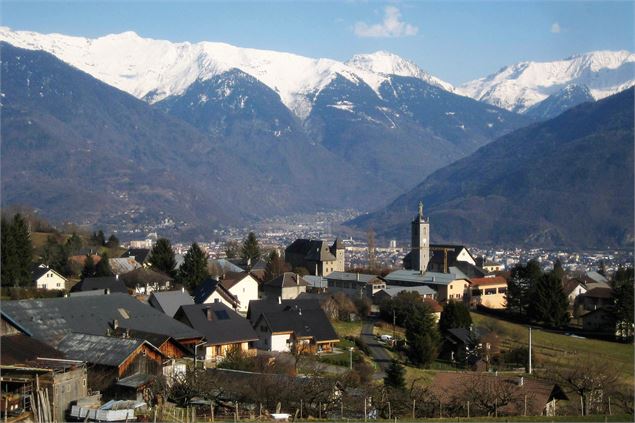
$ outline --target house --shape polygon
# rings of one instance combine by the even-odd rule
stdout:
[[[393,298],[403,292],[415,292],[424,300],[428,299],[432,300],[436,298],[437,293],[438,292],[426,285],[416,286],[388,285],[373,295],[373,303],[379,305],[384,300]]]
[[[137,263],[142,267],[149,267],[151,264],[149,260],[151,255],[151,250],[146,248],[130,248],[124,252],[120,257],[123,258],[134,258]]]
[[[284,300],[272,301],[260,300],[251,304],[248,316],[259,338],[257,345],[258,348],[270,351],[298,351],[304,353],[316,353],[330,351],[339,339],[330,321],[316,300]]]
[[[141,399],[140,395],[143,388],[156,377],[162,375],[162,362],[165,357],[158,349],[147,341],[131,338],[125,338],[77,333],[68,333],[59,343],[57,348],[65,354],[67,358],[88,363],[88,388],[94,391],[100,391],[105,397],[114,398]]]
[[[471,278],[470,303],[473,305],[479,305],[494,309],[504,309],[506,305],[507,280],[501,276],[495,276],[491,277],[478,278]]]
[[[69,292],[74,293],[93,291],[98,291],[112,293],[119,293],[128,294],[128,289],[123,281],[117,274],[116,276],[84,278],[83,280],[73,286]]]
[[[588,289],[583,281],[577,278],[574,278],[563,281],[563,291],[567,298],[570,306],[574,308],[578,300],[579,296],[586,293]]]
[[[348,272],[334,271],[326,276],[328,283],[328,290],[330,293],[343,292],[352,298],[360,298],[365,297],[370,299],[377,292],[386,287],[386,282],[376,275],[355,273]]]
[[[4,335],[0,337],[0,386],[2,393],[2,406],[5,415],[5,406],[13,414],[23,417],[27,413],[33,413],[31,399],[28,394],[36,393],[38,389],[47,393],[51,405],[50,410],[52,419],[59,422],[68,421],[67,413],[72,403],[88,395],[87,370],[84,362],[71,360],[62,352],[34,338],[20,334],[15,335]],[[38,421],[35,417],[30,421]]]
[[[459,300],[468,299],[470,282],[466,277],[458,277],[451,273],[442,273],[429,271],[425,272],[414,270],[407,270],[403,269],[394,271],[385,276],[384,279],[388,286],[414,287],[419,286],[427,286],[435,291],[437,301],[442,302],[449,300]]]
[[[487,412],[501,416],[520,416],[524,415],[533,416],[538,415],[555,416],[557,411],[557,402],[561,400],[568,400],[567,395],[559,385],[538,379],[497,375],[490,373],[468,372],[436,372],[429,387],[431,393],[447,411],[453,404],[463,404],[472,397],[484,398],[489,395],[493,398],[505,397],[505,404],[491,401],[491,410],[479,409],[473,400],[472,405],[472,415],[488,415]],[[493,396],[491,392],[499,392],[502,394]]]
[[[343,243],[337,238],[331,246],[324,240],[297,239],[285,249],[285,261],[291,265],[292,269],[301,268],[306,269],[310,275],[326,276],[334,271],[338,271],[343,272],[345,268],[345,248]]]
[[[205,367],[213,367],[226,356],[232,349],[237,348],[243,352],[251,355],[255,354],[253,344],[258,338],[249,321],[221,302],[203,304],[185,305],[180,307],[176,314],[175,319],[188,325],[204,336],[205,342],[205,354],[204,359]]]
[[[328,287],[328,282],[326,278],[322,276],[310,275],[306,275],[302,277],[308,283],[307,290],[308,293],[323,293],[327,291]]]
[[[136,330],[156,334],[169,335],[183,345],[196,345],[203,336],[190,327],[173,319],[152,307],[137,300],[130,295],[119,293],[112,293],[108,295],[96,295],[12,301],[3,301],[0,313],[3,319],[3,326],[11,326],[22,332],[54,347],[69,333],[104,335],[111,333],[120,327],[125,329]]]
[[[119,328],[113,332],[113,336],[129,339],[136,339],[146,341],[158,349],[166,358],[177,359],[185,357],[189,357],[193,355],[191,350],[180,343],[170,336],[166,335],[151,333],[138,330],[131,330],[129,329]]]
[[[297,298],[301,293],[305,293],[307,289],[308,283],[298,274],[290,272],[284,272],[284,273],[273,279],[264,283],[262,286],[262,293],[264,298],[275,299],[280,298],[284,300]]]
[[[434,317],[436,322],[438,323],[440,319],[441,313],[443,310],[443,306],[440,304],[435,300],[431,298],[424,298],[423,301],[429,308],[431,313]]]
[[[485,272],[490,273],[502,271],[504,270],[504,268],[503,264],[491,261],[484,261],[484,262],[481,267]]]
[[[214,303],[219,302],[224,304],[233,309],[238,309],[240,305],[239,300],[232,294],[216,279],[209,277],[198,285],[194,293],[194,304]]]
[[[580,300],[582,306],[585,310],[590,311],[610,306],[613,304],[613,292],[612,288],[608,287],[598,287],[587,290],[587,292],[579,296]]]
[[[183,305],[190,305],[195,303],[192,297],[184,289],[173,291],[152,292],[149,298],[148,302],[151,306],[164,313],[170,317],[174,317],[179,308]]]
[[[32,280],[36,288],[40,289],[53,290],[53,289],[62,290],[66,289],[66,285],[67,279],[54,270],[43,264],[41,264],[33,267],[31,271],[32,276]]]
[[[480,337],[478,330],[471,328],[450,328],[444,335],[441,355],[453,362],[457,362],[463,364],[474,365],[478,360],[479,337]]]
[[[258,299],[258,291],[259,285],[257,280],[250,274],[246,272],[234,273],[225,273],[223,280],[214,282],[211,278],[203,282],[199,287],[195,293],[195,303],[200,304],[210,303],[218,300],[233,308],[235,306],[230,303],[236,302],[236,309],[241,312],[247,312],[249,301]],[[229,301],[224,293],[228,293],[233,297],[234,301]]]
[[[124,282],[126,286],[133,288],[135,293],[148,295],[156,291],[163,291],[168,290],[173,286],[174,279],[167,275],[149,268],[141,267],[121,275],[121,278]]]

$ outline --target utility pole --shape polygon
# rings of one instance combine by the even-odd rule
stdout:
[[[532,329],[530,325],[529,328],[529,333],[528,352],[528,373],[532,375]]]
[[[396,312],[393,305],[393,342],[394,342],[396,334],[395,328],[396,324]]]

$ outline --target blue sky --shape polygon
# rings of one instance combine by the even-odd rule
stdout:
[[[205,1],[58,1],[2,0],[1,23],[14,29],[92,37],[131,30],[142,36],[177,41],[221,41],[240,46],[286,51],[308,56],[348,60],[353,54],[387,50],[414,61],[427,71],[453,84],[457,84],[492,73],[506,65],[525,60],[545,61],[568,57],[573,54],[602,49],[635,51],[634,14],[634,1],[609,2],[569,1],[562,2],[498,1],[393,1],[389,2],[369,1],[243,1],[239,2]]]

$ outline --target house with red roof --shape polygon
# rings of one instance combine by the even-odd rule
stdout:
[[[470,304],[475,305],[481,305],[490,308],[497,309],[501,309],[506,307],[507,280],[501,276],[487,276],[489,277],[475,278],[471,278],[470,293]]]

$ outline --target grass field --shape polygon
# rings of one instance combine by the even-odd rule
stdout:
[[[361,335],[362,323],[361,321],[350,322],[346,322],[337,320],[331,322],[336,332],[341,339],[348,336],[358,337]]]
[[[588,354],[602,357],[607,363],[611,363],[620,369],[624,377],[624,381],[633,383],[634,362],[634,349],[632,344],[624,344],[599,340],[578,338],[537,329],[532,329],[532,348],[536,367],[548,367],[563,362],[563,358],[570,357],[570,362],[574,362],[576,354]],[[528,330],[526,326],[505,321],[491,316],[475,313],[471,313],[474,324],[478,326],[483,326],[495,331],[499,335],[501,342],[500,349],[506,349],[528,345]]]

